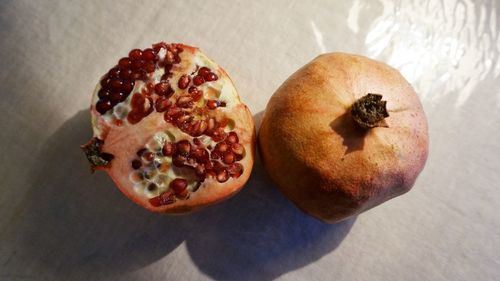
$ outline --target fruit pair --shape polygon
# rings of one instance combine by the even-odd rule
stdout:
[[[242,103],[232,82],[224,70],[195,48],[181,44],[158,43],[145,50],[134,49],[106,74],[101,79],[94,92],[91,108],[94,136],[83,148],[93,168],[107,171],[122,192],[134,202],[154,212],[173,213],[185,213],[221,201],[236,193],[249,178],[253,164],[256,138],[253,120],[248,108]],[[319,57],[290,77],[270,100],[263,121],[259,138],[260,150],[265,167],[282,192],[306,212],[324,221],[335,222],[368,209],[408,190],[423,167],[427,154],[427,130],[425,118],[419,101],[412,88],[397,71],[383,64],[361,57],[343,54],[330,54]]]

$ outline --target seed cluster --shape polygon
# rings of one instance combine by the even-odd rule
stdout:
[[[221,183],[225,182],[231,178],[239,178],[243,172],[243,166],[239,162],[245,155],[245,149],[240,143],[236,132],[227,129],[231,120],[215,114],[215,109],[227,106],[224,101],[213,99],[204,100],[204,94],[200,86],[206,83],[217,81],[220,77],[207,66],[197,67],[193,72],[180,75],[177,81],[177,87],[181,90],[176,92],[171,85],[173,65],[181,63],[180,53],[184,50],[180,45],[160,43],[143,50],[135,49],[129,52],[129,56],[119,60],[118,65],[112,68],[101,80],[101,88],[98,94],[99,100],[96,104],[96,109],[100,114],[104,114],[118,104],[126,100],[134,89],[135,83],[139,80],[143,81],[145,86],[138,92],[134,92],[129,100],[131,109],[125,116],[130,125],[140,125],[140,121],[155,111],[163,114],[163,119],[187,134],[183,139],[165,142],[155,148],[145,147],[136,152],[136,157],[130,163],[132,169],[131,180],[144,186],[150,194],[160,194],[148,200],[154,207],[173,203],[178,199],[189,199],[189,192],[194,192],[208,178],[212,178]],[[174,168],[189,170],[195,179],[194,187],[188,190],[188,179],[175,173],[175,178],[166,174]],[[152,73],[161,68],[165,70],[159,81],[153,79]],[[209,145],[199,139],[210,140]],[[118,119],[120,126],[122,121]]]

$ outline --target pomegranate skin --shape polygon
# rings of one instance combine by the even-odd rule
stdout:
[[[426,117],[417,95],[411,86],[398,71],[383,63],[361,56],[342,53],[331,53],[319,56],[290,76],[272,96],[264,114],[258,138],[261,158],[268,173],[282,193],[306,213],[326,223],[334,223],[358,214],[410,190],[425,164],[428,153],[428,131]],[[351,114],[352,104],[369,93],[380,94],[385,101],[388,115],[381,126],[366,129],[358,125]]]

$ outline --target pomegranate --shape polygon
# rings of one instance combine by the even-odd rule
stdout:
[[[247,107],[242,103],[232,82],[225,71],[196,48],[181,44],[167,44],[162,42],[144,50],[134,49],[125,57],[118,60],[116,65],[102,77],[94,92],[90,107],[94,137],[82,147],[93,169],[106,171],[124,194],[134,202],[154,212],[173,213],[188,212],[220,201],[238,192],[248,179],[252,169],[255,140],[255,129],[252,117]]]
[[[424,166],[428,153],[428,132],[426,118],[420,102],[414,90],[398,71],[385,64],[361,56],[339,53],[332,53],[319,56],[292,75],[274,94],[267,105],[259,134],[259,145],[263,163],[270,176],[280,190],[303,211],[325,222],[333,223],[358,214],[410,190]]]

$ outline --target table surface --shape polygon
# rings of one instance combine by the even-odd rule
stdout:
[[[98,1],[31,1],[17,0],[0,2],[0,154],[3,160],[0,164],[0,280],[419,280],[500,280],[500,35],[500,2],[461,0],[288,1]],[[363,54],[386,62],[400,70],[416,89],[423,103],[430,125],[430,152],[427,164],[412,191],[355,218],[336,225],[325,225],[301,213],[275,189],[258,161],[247,185],[238,195],[220,204],[188,216],[163,216],[151,214],[126,200],[103,172],[90,175],[86,160],[78,147],[91,136],[88,109],[91,93],[98,78],[133,47],[143,48],[161,40],[169,42],[183,42],[199,47],[227,70],[258,123],[269,97],[289,75],[320,53],[338,51]]]

